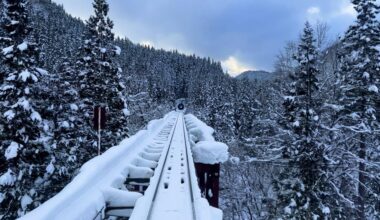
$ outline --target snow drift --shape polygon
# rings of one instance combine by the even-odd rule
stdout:
[[[228,159],[228,147],[226,144],[219,142],[203,141],[199,141],[201,142],[196,143],[194,147],[192,149],[194,162],[198,163],[209,164],[214,164],[226,162]]]
[[[188,131],[189,131],[189,134],[193,136],[192,140],[195,141],[215,141],[214,136],[213,138],[214,129],[210,127],[202,121],[197,118],[193,115],[191,114],[187,114],[185,117],[186,126]]]
[[[213,136],[214,129],[208,126],[208,125],[201,121],[192,114],[185,115],[186,126],[189,132],[194,162],[198,163],[209,164],[213,164],[222,163],[227,161],[229,156],[228,151],[228,146],[225,144],[220,142],[216,142]]]

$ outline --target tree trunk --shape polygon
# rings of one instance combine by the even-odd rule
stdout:
[[[359,157],[361,160],[359,163],[359,172],[358,176],[359,180],[358,193],[358,218],[362,220],[366,219],[365,218],[365,196],[366,192],[365,185],[365,172],[366,168],[365,164],[366,154],[365,135],[361,134],[360,138],[360,142]]]

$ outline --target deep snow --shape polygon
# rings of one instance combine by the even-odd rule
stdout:
[[[42,220],[93,219],[100,210],[102,210],[106,202],[122,201],[124,205],[133,205],[137,198],[143,196],[138,193],[120,190],[128,174],[138,162],[145,161],[138,155],[153,139],[162,128],[171,120],[176,116],[176,112],[171,112],[162,119],[153,121],[149,123],[147,130],[142,130],[135,135],[122,141],[119,145],[111,148],[101,155],[94,158],[83,165],[78,175],[58,194],[43,204],[20,219],[23,220]]]

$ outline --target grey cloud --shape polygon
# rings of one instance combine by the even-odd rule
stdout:
[[[287,1],[281,0],[155,0],[109,0],[111,10],[110,15],[115,22],[115,33],[124,35],[136,42],[151,41],[157,46],[169,49],[177,48],[181,51],[191,52],[203,56],[209,56],[217,60],[225,60],[231,55],[241,61],[257,68],[271,70],[274,62],[275,56],[287,41],[296,39],[308,17],[307,9],[313,6],[320,8],[320,17],[331,26],[331,36],[335,36],[345,30],[352,20],[350,16],[339,16],[331,17],[331,15],[339,11],[342,6],[348,4],[350,0],[291,0]],[[77,15],[88,16],[91,12],[91,0],[54,0],[59,3],[63,3],[68,12]]]

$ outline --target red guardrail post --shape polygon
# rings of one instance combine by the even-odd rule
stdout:
[[[196,172],[198,180],[199,187],[201,191],[202,196],[207,199],[210,205],[217,208],[219,207],[219,184],[220,168],[220,164],[211,164],[195,163]]]

